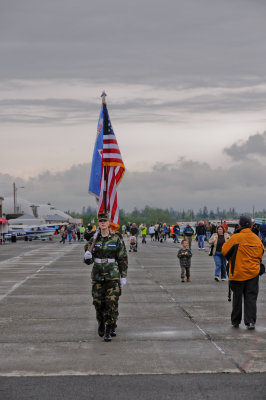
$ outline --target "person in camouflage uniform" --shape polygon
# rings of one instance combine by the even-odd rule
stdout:
[[[111,337],[116,335],[115,329],[118,316],[118,302],[121,291],[121,286],[125,285],[126,281],[128,262],[126,248],[120,234],[110,232],[109,227],[108,214],[99,214],[98,218],[100,230],[95,232],[93,236],[84,236],[88,241],[88,249],[94,244],[92,252],[88,250],[85,253],[84,258],[85,263],[89,265],[94,263],[91,274],[92,282],[92,292],[93,302],[96,312],[96,316],[98,323],[98,333],[100,337],[104,336],[104,341],[111,341]]]
[[[182,248],[178,251],[177,256],[179,258],[181,270],[181,282],[184,282],[185,276],[186,273],[187,282],[190,282],[190,270],[192,253],[190,249],[188,247],[189,244],[188,243],[184,238],[181,242]]]

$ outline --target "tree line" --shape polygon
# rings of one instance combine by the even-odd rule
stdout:
[[[228,210],[218,207],[214,210],[208,210],[206,205],[201,208],[196,212],[191,209],[175,210],[172,208],[168,209],[154,208],[147,205],[142,209],[134,208],[134,210],[130,212],[120,209],[120,225],[125,225],[129,222],[136,222],[136,224],[145,223],[148,225],[158,222],[172,224],[177,221],[179,222],[190,221],[188,222],[201,220],[205,221],[222,219],[220,220],[237,219],[241,214],[245,214],[255,218],[264,218],[266,215],[266,210],[249,212],[239,212],[233,207],[228,209]],[[75,218],[83,218],[84,226],[86,226],[92,220],[96,220],[97,210],[89,207],[86,210],[84,206],[81,213],[71,212],[69,213]]]

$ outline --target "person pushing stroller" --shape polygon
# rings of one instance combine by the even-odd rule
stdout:
[[[137,251],[138,243],[138,238],[139,230],[135,223],[133,223],[131,228],[130,230],[130,250]],[[132,246],[134,245],[134,250]],[[135,241],[134,239],[133,237],[135,237]],[[133,243],[134,242],[136,243]]]

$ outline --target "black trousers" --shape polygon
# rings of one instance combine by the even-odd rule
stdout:
[[[250,323],[256,324],[257,304],[257,298],[259,290],[259,276],[257,276],[249,280],[243,281],[230,281],[230,286],[232,290],[233,294],[233,300],[232,307],[231,320],[232,324],[240,324],[242,317],[242,297],[244,300],[244,322],[246,326]]]

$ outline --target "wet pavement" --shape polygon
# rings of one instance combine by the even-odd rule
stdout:
[[[93,376],[97,375],[116,376],[194,374],[211,373],[215,374],[228,373],[238,374],[259,373],[265,378],[266,364],[266,277],[261,277],[256,330],[248,331],[242,323],[239,329],[232,328],[230,322],[231,303],[227,302],[228,282],[215,282],[214,277],[214,263],[207,250],[198,250],[194,242],[190,282],[180,283],[180,269],[176,255],[179,247],[170,240],[162,244],[148,241],[146,245],[140,244],[138,253],[129,253],[128,281],[120,300],[120,314],[117,335],[109,344],[97,336],[97,327],[90,292],[90,267],[83,263],[83,243],[61,244],[57,240],[50,242],[18,242],[0,246],[0,357],[0,377],[72,376]]]

